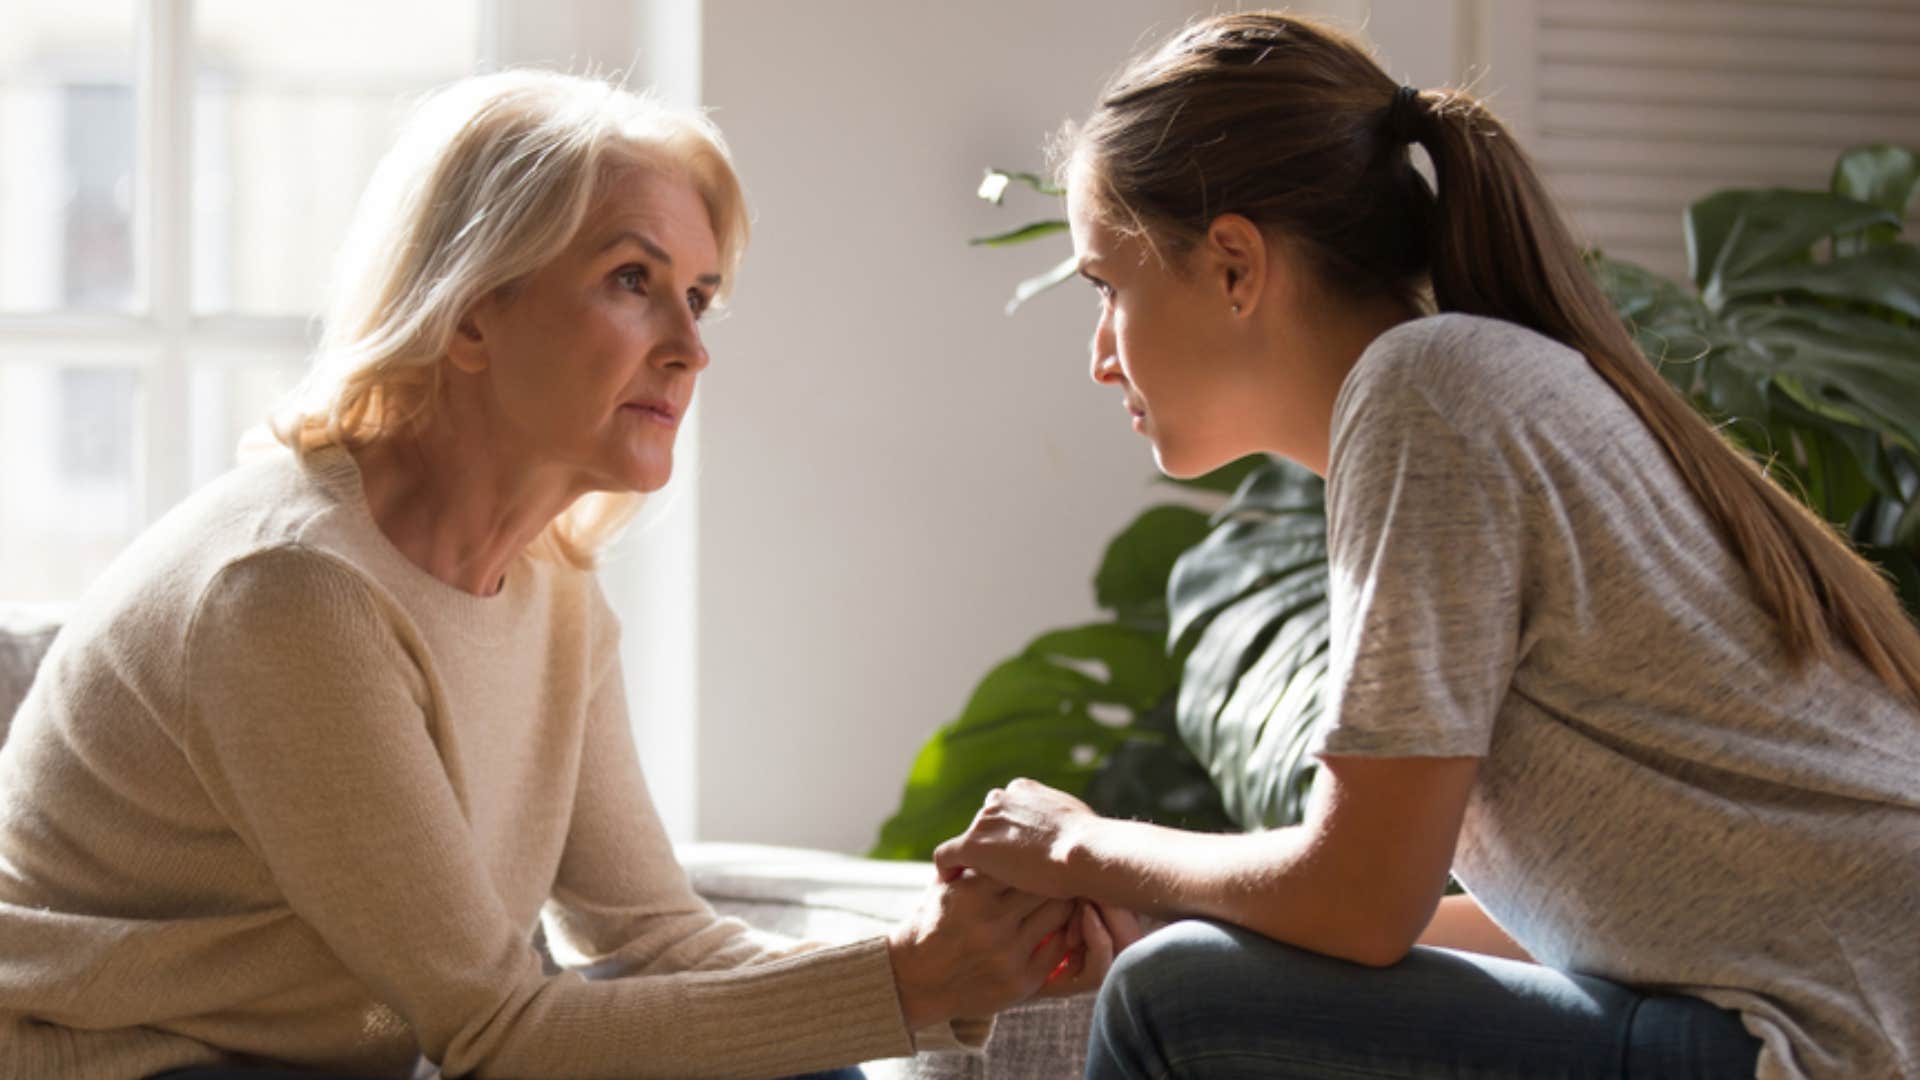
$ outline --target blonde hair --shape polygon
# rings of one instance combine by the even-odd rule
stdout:
[[[741,189],[720,131],[701,115],[674,109],[600,79],[527,69],[472,76],[435,91],[419,105],[369,181],[336,264],[322,337],[308,374],[269,426],[274,438],[302,456],[324,447],[362,445],[421,421],[438,400],[443,358],[459,320],[475,302],[547,265],[572,241],[610,172],[627,167],[664,169],[688,178],[706,206],[720,258],[723,285],[732,282],[750,231]],[[527,549],[532,556],[585,569],[639,508],[639,494],[595,492],[579,496]]]

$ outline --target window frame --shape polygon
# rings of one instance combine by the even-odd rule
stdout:
[[[194,485],[190,406],[194,367],[302,367],[317,342],[318,315],[199,314],[194,310],[194,178],[195,0],[140,0],[134,3],[135,205],[133,216],[133,301],[130,311],[53,310],[41,312],[0,312],[0,363],[56,368],[114,366],[138,372],[134,474],[138,527],[144,528],[189,495]],[[499,0],[476,0],[481,28],[475,71],[492,66],[498,52]]]

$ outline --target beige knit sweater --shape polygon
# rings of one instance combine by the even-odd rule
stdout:
[[[883,939],[836,947],[777,944],[717,915],[690,890],[646,793],[624,709],[615,620],[590,575],[522,558],[497,596],[479,599],[434,579],[394,550],[370,517],[352,456],[327,449],[301,462],[285,454],[242,468],[167,515],[109,569],[56,642],[0,753],[0,1079],[130,1080],[170,1066],[256,1059],[376,1076],[407,1077],[422,1053],[450,1074],[531,1078],[777,1076],[912,1052]],[[580,971],[547,976],[529,938],[542,911],[556,952]],[[970,1024],[963,1041],[977,1046],[986,1032]]]

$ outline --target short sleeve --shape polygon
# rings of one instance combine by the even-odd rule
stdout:
[[[1509,432],[1494,396],[1463,384],[1487,368],[1477,364],[1433,362],[1419,347],[1365,358],[1350,377],[1336,412],[1328,476],[1330,649],[1326,711],[1314,745],[1316,754],[1374,756],[1485,756],[1496,716],[1511,683],[1522,638],[1525,530],[1521,509],[1525,487],[1501,447]]]

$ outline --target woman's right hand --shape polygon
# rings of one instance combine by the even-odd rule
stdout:
[[[914,915],[889,935],[889,952],[908,1028],[914,1031],[959,1017],[986,1017],[1035,994],[1068,954],[1068,925],[1075,913],[1073,901],[1044,898],[1008,888],[991,878],[969,871],[932,886]]]

